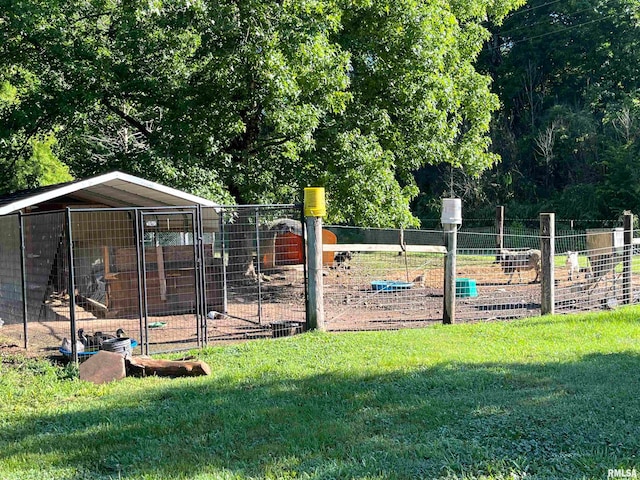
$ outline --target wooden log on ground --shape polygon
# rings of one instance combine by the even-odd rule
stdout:
[[[136,376],[151,376],[153,375],[167,377],[203,376],[211,374],[211,369],[209,365],[202,361],[176,361],[160,359],[155,359],[143,356],[135,356],[127,359],[127,370],[129,375]]]

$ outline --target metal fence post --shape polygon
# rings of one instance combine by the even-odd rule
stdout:
[[[71,332],[70,332],[72,351],[72,359],[74,363],[78,363],[77,337],[76,330],[76,316],[75,283],[74,260],[74,254],[72,230],[72,219],[71,210],[68,206],[66,209],[66,225],[67,247],[69,270],[69,292],[70,320]]]
[[[623,220],[624,234],[623,267],[623,298],[622,302],[625,306],[633,303],[632,274],[633,246],[633,215],[631,212],[625,211]]]
[[[196,210],[197,216],[198,254],[200,258],[198,271],[199,275],[200,295],[200,327],[202,331],[203,342],[203,346],[206,346],[208,342],[208,331],[207,316],[208,312],[207,305],[207,267],[206,254],[204,240],[204,229],[203,210],[201,205],[198,205]],[[210,268],[214,268],[212,264]]]
[[[226,210],[221,208],[219,218],[221,260],[223,285],[222,296],[223,294],[223,309],[222,313],[226,315],[228,312],[228,301],[227,278],[227,262],[225,258],[227,254],[226,249],[226,241],[225,222],[224,217]]]
[[[256,251],[257,261],[256,261],[258,297],[258,323],[262,324],[263,311],[262,300],[262,289],[261,266],[261,259],[262,255],[261,253],[260,230],[260,217],[259,210],[256,206],[254,217],[255,227]]]
[[[197,342],[199,347],[203,347],[206,343],[204,336],[206,317],[203,289],[204,285],[203,281],[204,273],[204,258],[201,251],[202,245],[202,237],[200,215],[200,206],[195,206],[191,212],[193,241],[194,265],[195,312],[197,329]]]
[[[21,280],[22,298],[23,327],[24,337],[24,348],[28,349],[28,305],[27,296],[28,292],[27,283],[26,260],[26,247],[25,238],[24,219],[22,213],[18,213],[20,249]]]
[[[149,318],[147,280],[147,274],[146,257],[144,239],[145,229],[144,212],[136,208],[135,210],[136,220],[136,255],[139,283],[139,300],[142,307],[140,314],[140,318],[141,340],[140,345],[142,354],[149,355],[149,330],[148,326],[149,322]]]
[[[540,226],[541,234],[540,238],[541,250],[541,315],[554,314],[555,310],[555,273],[554,268],[555,246],[555,213],[540,213]]]

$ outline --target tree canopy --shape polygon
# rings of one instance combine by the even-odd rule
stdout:
[[[472,190],[478,211],[483,205],[512,204],[521,217],[528,218],[543,210],[552,211],[565,218],[579,219],[612,218],[628,208],[640,213],[640,154],[640,42],[639,3],[635,0],[530,0],[526,6],[512,13],[499,25],[489,26],[492,34],[479,59],[478,68],[493,78],[492,89],[501,99],[501,108],[496,112],[492,126],[493,151],[501,156],[502,161],[487,172]]]
[[[494,165],[498,157],[489,150],[491,114],[500,106],[496,95],[490,91],[490,78],[473,67],[489,36],[487,20],[497,26],[522,0],[286,0],[282,1],[134,0],[0,0],[0,165],[6,190],[67,178],[69,172],[79,178],[118,168],[226,203],[289,202],[299,200],[304,186],[326,186],[331,222],[358,222],[371,226],[405,226],[417,223],[409,208],[418,191],[413,172],[426,165],[449,164],[475,175]]]

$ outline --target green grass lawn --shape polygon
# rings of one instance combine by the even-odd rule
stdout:
[[[536,318],[512,322],[441,326],[420,330],[333,334],[310,333],[298,336],[208,349],[194,353],[213,367],[212,376],[188,379],[132,378],[101,386],[79,381],[71,368],[54,367],[43,361],[5,358],[0,369],[0,479],[115,479],[320,478],[325,479],[504,478],[581,478],[606,479],[608,468],[640,469],[640,308],[630,307],[607,313]]]

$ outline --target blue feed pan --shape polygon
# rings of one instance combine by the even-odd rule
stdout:
[[[101,350],[90,350],[92,351],[88,351],[78,352],[78,357],[81,357],[80,358],[93,355],[99,352]],[[60,346],[59,351],[59,352],[64,355],[69,357],[72,356],[72,352],[61,347]],[[130,339],[132,349],[138,346],[138,342],[134,339]]]
[[[371,284],[373,290],[380,291],[392,291],[405,290],[411,288],[414,284],[410,282],[394,281],[372,281]]]

